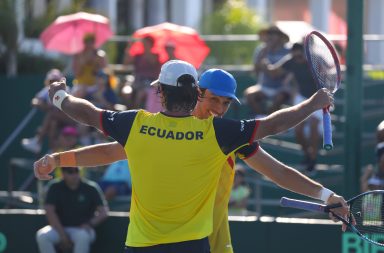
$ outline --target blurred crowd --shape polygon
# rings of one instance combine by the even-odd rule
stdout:
[[[69,249],[75,252],[89,252],[90,245],[95,241],[96,236],[94,228],[106,219],[112,202],[121,196],[128,204],[132,188],[128,160],[120,160],[109,165],[86,170],[79,167],[68,167],[56,168],[53,175],[57,180],[50,181],[45,193],[45,208],[48,225],[37,231],[36,238],[40,252],[55,252],[57,248],[64,252]],[[159,55],[153,49],[155,42],[153,37],[149,36],[140,39],[144,52],[134,55],[130,54],[131,42],[126,46],[123,64],[132,68],[132,72],[128,75],[120,78],[109,69],[106,52],[96,47],[94,34],[88,34],[83,38],[84,50],[74,56],[72,64],[73,81],[67,91],[74,96],[86,99],[100,108],[118,111],[142,108],[155,113],[160,111],[162,107],[157,88],[150,85],[159,75],[162,64],[166,61],[176,59],[175,52],[177,45],[172,41],[165,42],[165,50],[169,57],[161,62]],[[253,64],[253,74],[256,78],[256,83],[248,83],[241,100],[253,117],[263,117],[285,107],[298,104],[312,96],[317,89],[305,56],[303,43],[289,44],[289,36],[273,24],[259,32],[260,44],[254,49]],[[77,123],[51,104],[48,94],[48,87],[50,83],[62,80],[65,76],[60,69],[51,69],[46,74],[42,89],[33,97],[31,105],[44,112],[44,117],[34,136],[22,139],[21,146],[39,156],[43,152],[51,153],[69,150],[84,146],[112,141],[95,129]],[[300,124],[295,127],[294,132],[295,137],[302,150],[302,168],[309,175],[316,170],[319,145],[322,133],[322,111],[317,111]],[[246,215],[254,213],[248,209],[250,205],[250,199],[254,193],[247,177],[247,169],[240,164],[236,164],[234,179],[228,204],[228,215]],[[364,168],[361,178],[361,191],[384,189],[384,121],[377,127],[376,161]],[[339,52],[342,57],[342,49],[338,47]],[[129,208],[126,204],[124,211]]]
[[[88,100],[101,108],[112,110],[145,109],[151,112],[159,112],[161,108],[161,102],[156,88],[150,86],[151,82],[158,78],[161,66],[164,62],[160,61],[159,55],[152,50],[155,42],[153,37],[147,36],[140,40],[144,49],[142,53],[132,56],[129,52],[132,43],[127,44],[123,61],[124,65],[132,67],[132,73],[119,79],[108,67],[107,54],[102,50],[95,47],[95,38],[93,34],[88,34],[83,38],[84,50],[73,57],[72,71],[74,79],[68,93]],[[308,66],[302,43],[289,44],[289,36],[276,26],[273,25],[259,31],[260,44],[255,48],[253,60],[253,73],[257,79],[257,83],[250,83],[244,91],[242,101],[254,117],[261,117],[288,106],[295,105],[312,96],[317,89]],[[50,69],[46,75],[43,88],[32,100],[32,106],[36,107],[45,113],[44,118],[33,137],[22,139],[22,147],[36,154],[40,154],[46,142],[50,153],[98,143],[109,142],[103,134],[91,128],[76,123],[51,104],[48,97],[48,84],[62,79],[64,76],[60,69]],[[301,147],[303,156],[302,166],[306,172],[313,172],[316,166],[322,127],[322,112],[318,111],[294,129],[296,140]],[[118,196],[129,196],[131,191],[130,178],[127,161],[120,161],[103,168],[101,175],[97,180],[107,200],[111,200]],[[384,152],[384,140],[382,132],[378,137],[377,151],[378,159],[378,168],[372,166],[366,169],[362,179],[362,190],[371,189],[371,186],[379,183],[383,185],[384,158],[380,158]],[[231,205],[235,212],[243,212],[246,207],[246,200],[252,193],[243,181],[244,171],[240,169],[237,173]],[[172,40],[165,44],[165,49],[168,54],[167,60],[176,59],[174,51],[177,46]],[[54,177],[61,178],[61,169],[57,169]],[[80,176],[87,177],[84,172],[79,168]],[[337,46],[342,58],[342,48]]]

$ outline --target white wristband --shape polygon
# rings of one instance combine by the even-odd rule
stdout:
[[[59,90],[54,94],[52,102],[53,104],[54,105],[61,110],[62,110],[61,105],[64,99],[68,96],[69,96],[67,92],[63,90]]]
[[[322,202],[327,202],[330,196],[334,194],[334,192],[328,189],[323,187],[320,192],[319,194],[320,196],[319,195],[320,200],[324,201]]]

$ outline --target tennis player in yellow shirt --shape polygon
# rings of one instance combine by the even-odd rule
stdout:
[[[322,192],[327,191],[319,184],[311,180],[299,173],[275,160],[255,144],[251,144],[242,147],[231,153],[222,167],[218,190],[216,192],[214,213],[213,218],[213,231],[209,238],[212,252],[232,252],[227,216],[227,208],[230,190],[231,190],[233,179],[234,154],[237,153],[240,157],[245,158],[247,163],[252,167],[258,166],[256,170],[266,175],[283,187],[316,198],[327,198],[326,200],[332,202],[343,202],[341,197],[331,193],[324,197]],[[200,118],[206,118],[212,115],[221,116],[225,114],[232,100],[237,100],[235,95],[236,83],[232,76],[227,72],[220,70],[209,70],[203,74],[200,80],[200,87],[203,91],[205,97],[200,101],[195,109],[194,114]],[[126,155],[123,148],[117,143],[112,143],[79,149],[75,151],[60,153],[46,156],[35,164],[35,170],[37,177],[48,180],[47,173],[42,173],[44,166],[53,167],[65,163],[74,163],[89,166],[113,162],[113,161],[125,159]],[[314,109],[321,108],[320,104],[324,102],[326,95],[319,92],[316,95],[304,103],[288,110],[284,110],[276,113],[264,119],[259,120],[255,122],[256,134],[257,138],[276,133],[286,129],[306,118]],[[155,134],[153,128],[151,133],[148,129],[139,129],[148,134]],[[267,129],[263,132],[261,129]],[[159,137],[159,130],[157,134]]]

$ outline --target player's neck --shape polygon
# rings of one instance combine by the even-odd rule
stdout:
[[[177,117],[181,117],[190,116],[191,114],[191,112],[187,111],[174,111],[164,110],[163,113],[164,114],[168,116]]]

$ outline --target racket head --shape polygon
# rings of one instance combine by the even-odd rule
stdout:
[[[376,245],[384,247],[384,190],[377,190],[363,193],[353,198],[347,202],[350,207],[350,216],[349,220],[346,224],[355,232],[360,235],[363,239],[368,241]],[[354,219],[356,224],[351,223],[352,219]]]
[[[311,70],[313,76],[317,84],[318,88],[327,88],[331,93],[335,93],[339,87],[341,82],[341,76],[340,63],[336,51],[330,41],[325,38],[319,31],[313,31],[306,35],[304,45],[305,50],[305,54]]]

